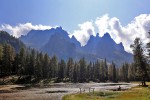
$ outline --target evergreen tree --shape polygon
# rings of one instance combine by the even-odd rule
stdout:
[[[135,68],[133,64],[131,64],[128,69],[128,79],[131,81],[135,81]]]
[[[69,58],[68,62],[67,63],[67,76],[71,82],[73,80],[73,76],[74,66],[74,62],[72,58]]]
[[[117,82],[115,81],[117,81],[116,78],[117,78],[116,75],[116,68],[114,63],[112,61],[112,63],[108,68],[108,77],[109,81]]]
[[[50,69],[52,73],[51,74],[53,78],[58,76],[58,61],[56,56],[54,56],[51,58],[50,65]]]
[[[92,64],[91,61],[87,67],[86,78],[88,82],[91,78],[91,76],[92,72],[91,74],[92,68]]]
[[[147,56],[148,60],[148,69],[147,67],[148,72],[146,73],[150,73],[150,40],[147,44],[147,54],[148,58]],[[150,82],[150,74],[148,74],[148,79]],[[150,31],[148,32],[149,34],[149,39],[150,37]]]
[[[59,80],[63,80],[65,78],[65,74],[66,64],[64,60],[61,60],[59,64],[58,65],[58,70],[59,68],[58,73],[58,78]]]
[[[44,66],[44,56],[42,52],[40,52],[39,55],[38,59],[39,57],[39,61],[38,64],[39,62],[39,67],[38,67],[40,74],[39,74],[43,79],[43,73],[44,69],[43,64]],[[51,79],[51,72],[49,70],[50,75],[49,73],[50,76],[49,76]],[[50,66],[49,65],[49,67],[50,67]]]
[[[20,62],[19,64],[20,59],[19,58],[19,54],[16,54],[15,58],[14,59],[12,71],[13,74],[17,74],[18,72],[19,66]]]
[[[0,45],[0,76],[2,76],[2,63],[3,51],[3,47],[4,46]]]
[[[79,71],[78,73],[79,69],[78,71],[78,65],[75,61],[73,73],[73,82],[77,82],[79,77],[78,78],[79,73],[78,75]]]
[[[11,74],[11,70],[13,66],[14,65],[12,65],[14,60],[15,54],[14,48],[10,45],[9,44],[5,44],[3,47],[3,51],[2,62],[2,70],[5,75],[10,75]]]
[[[43,75],[42,70],[42,63],[41,65],[42,59],[40,59],[40,53],[37,52],[35,66],[35,72],[34,70],[35,74],[35,77],[38,78],[42,78],[42,73]]]
[[[50,59],[48,55],[46,54],[44,55],[43,68],[43,77],[45,78],[49,78],[50,74],[49,72],[50,70]],[[54,61],[53,59],[51,60]],[[54,63],[55,63],[56,62],[54,62]]]
[[[16,55],[15,63],[16,61],[16,65],[18,63],[18,59],[19,59],[19,65],[16,66],[18,66],[18,73],[20,76],[24,74],[28,74],[24,72],[28,72],[30,69],[25,71],[26,67],[25,64],[26,66],[26,53],[24,48],[21,48],[20,52],[19,53],[18,58]]]
[[[118,81],[115,79],[117,78],[116,73],[116,67],[114,63],[112,63],[112,72],[113,70],[112,75],[112,81],[114,82]]]
[[[106,59],[105,59],[103,64],[105,65],[103,65],[104,69],[104,80],[107,81],[108,79],[108,68]]]
[[[28,68],[28,72],[30,76],[36,75],[34,73],[36,61],[36,53],[35,49],[32,49],[30,54],[30,58],[28,59],[30,59]]]
[[[2,60],[3,52],[3,47],[4,46],[0,45],[0,61]],[[1,64],[2,63],[0,63],[0,64]]]
[[[134,64],[134,65],[136,68],[136,74],[137,78],[141,80],[142,81],[142,85],[145,86],[146,85],[146,81],[145,83],[147,76],[147,70],[146,65],[147,67],[145,56],[144,54],[144,50],[142,42],[141,42],[140,38],[136,38],[134,41],[134,44],[131,45],[131,47],[133,50]]]
[[[81,58],[79,62],[80,66],[80,78],[79,82],[85,82],[86,80],[86,62],[84,58],[82,58],[82,60]]]
[[[105,70],[104,62],[102,60],[100,63],[100,81],[103,82],[104,82],[104,78]]]
[[[126,63],[124,63],[121,68],[121,77],[122,81],[124,81],[128,82],[128,69],[129,65]]]
[[[95,72],[95,77],[93,77],[97,80],[95,81],[100,81],[100,64],[98,60],[97,60],[94,66],[94,71],[95,69],[94,74]]]

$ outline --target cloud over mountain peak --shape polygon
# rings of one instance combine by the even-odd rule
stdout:
[[[95,21],[89,21],[83,22],[83,23],[78,25],[80,29],[72,31],[71,35],[74,35],[76,39],[80,42],[82,46],[86,45],[91,35],[96,36],[96,31],[94,30],[98,29],[99,36],[101,37],[107,32],[108,32],[113,40],[117,43],[118,43],[122,42],[124,46],[126,51],[131,52],[130,43],[131,45],[136,37],[140,37],[143,42],[145,43],[149,41],[148,36],[148,32],[150,29],[150,14],[142,14],[136,17],[129,23],[125,26],[123,26],[118,18],[114,17],[110,18],[108,14],[106,14],[102,16],[96,18]],[[53,28],[51,26],[39,25],[34,25],[31,23],[26,23],[24,24],[19,24],[15,26],[12,26],[8,24],[5,24],[0,26],[0,30],[4,30],[8,32],[12,35],[16,37],[21,37],[19,36],[23,35],[27,34],[30,30],[34,29],[35,30],[44,30]]]
[[[40,25],[34,25],[31,23],[27,23],[23,24],[19,24],[15,26],[12,26],[8,24],[1,25],[0,30],[4,30],[8,32],[12,35],[16,37],[20,37],[22,35],[26,35],[29,31],[33,29],[34,30],[42,30],[51,29],[52,27],[51,26],[47,26],[39,24]]]
[[[131,48],[130,47],[130,43],[131,45],[136,37],[140,37],[143,42],[143,43],[147,43],[149,41],[148,36],[148,32],[150,29],[150,14],[142,14],[136,17],[129,23],[125,26],[122,26],[122,25],[119,19],[115,17],[111,18],[107,15],[109,14],[106,14],[102,16],[97,18],[96,19],[94,23],[92,21],[88,23],[93,26],[87,27],[86,26],[86,30],[91,29],[95,29],[95,25],[97,29],[98,27],[99,36],[101,37],[107,32],[108,32],[113,40],[117,43],[118,43],[122,42],[124,46],[126,51],[131,52],[132,52]],[[80,31],[82,30],[77,30],[73,32],[75,33],[74,34],[78,31],[80,32],[80,34],[76,35],[79,37],[75,37],[81,42],[81,44],[83,43],[82,38],[84,38],[84,45],[85,45],[89,38],[89,37],[86,38],[81,35],[86,34]],[[90,36],[90,33],[89,35],[87,31],[86,33],[87,34],[85,35]],[[79,25],[81,26],[85,24],[85,23],[81,24]],[[94,34],[95,32],[95,30],[91,30],[93,31]],[[78,39],[79,38],[81,39]]]

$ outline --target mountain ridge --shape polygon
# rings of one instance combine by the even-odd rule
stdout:
[[[69,34],[68,35],[67,31],[63,30],[62,27],[58,27],[49,30],[45,30],[41,31],[37,30],[33,33],[33,30],[29,32],[26,36],[21,36],[20,39],[21,40],[28,46],[35,48],[43,52],[47,53],[51,56],[53,55],[57,55],[59,59],[63,59],[67,60],[67,58],[72,57],[76,59],[77,60],[83,57],[84,57],[89,61],[94,61],[100,59],[106,59],[110,62],[112,62],[112,61],[119,65],[120,65],[124,62],[132,62],[132,54],[126,52],[122,43],[117,44],[111,37],[109,34],[110,33],[105,33],[104,36],[100,37],[98,36],[98,32],[96,36],[90,36],[90,38],[85,46],[81,46],[80,42],[73,36],[70,39]],[[44,41],[44,43],[39,44],[37,43],[41,42]],[[39,36],[37,38],[36,34],[37,32]],[[32,37],[29,35],[28,34],[32,34],[33,35]],[[38,46],[33,46],[36,45]],[[45,34],[46,32],[46,36]]]
[[[3,45],[8,44],[12,46],[14,48],[15,52],[19,52],[21,48],[26,48],[25,44],[23,42],[16,38],[12,36],[8,33],[5,31],[0,31],[0,45]]]

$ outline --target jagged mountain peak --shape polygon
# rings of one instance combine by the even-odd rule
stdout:
[[[121,42],[118,44],[121,49],[124,50],[124,47],[122,42]]]
[[[101,37],[103,38],[112,39],[109,33],[107,32]]]
[[[68,32],[66,31],[61,27],[57,27],[46,31],[37,31],[29,33],[27,34],[32,34],[32,37],[30,37],[30,35],[25,36],[24,39],[20,38],[26,44],[34,48],[36,48],[45,52],[49,54],[49,55],[53,55],[53,54],[58,56],[58,58],[67,59],[67,57],[72,57],[77,60],[83,57],[84,57],[90,61],[93,61],[99,59],[106,59],[111,62],[113,61],[119,65],[125,61],[127,62],[131,62],[132,60],[132,55],[128,53],[125,51],[122,43],[118,44],[112,39],[109,33],[105,33],[101,38],[97,32],[96,36],[91,35],[86,45],[81,47],[81,45],[79,41],[78,42],[74,35],[70,39]]]
[[[79,47],[81,47],[81,46],[80,42],[76,39],[74,35],[73,35],[70,40],[71,40],[71,42],[75,44]]]

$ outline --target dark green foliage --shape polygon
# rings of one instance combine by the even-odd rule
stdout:
[[[13,63],[15,55],[14,49],[11,45],[7,44],[6,43],[3,47],[3,51],[2,60],[2,70],[3,74],[8,75],[12,74],[11,73],[11,70],[13,66]]]
[[[110,81],[117,82],[117,78],[116,73],[117,75],[116,70],[116,68],[114,63],[112,62],[113,63],[109,66],[108,71],[108,80]]]
[[[66,64],[64,60],[61,60],[59,64],[58,65],[58,78],[59,80],[63,80],[64,79],[66,75],[65,74]]]
[[[128,82],[128,71],[129,71],[132,69],[128,70],[129,69],[129,65],[126,63],[124,63],[120,69],[120,80]],[[131,68],[131,67],[130,66],[130,68]],[[130,74],[131,74],[131,73],[130,72]]]
[[[85,59],[83,57],[82,60],[81,58],[79,62],[80,70],[80,77],[79,82],[86,82],[86,65],[87,67]]]
[[[50,72],[49,74],[50,67],[49,69],[50,65],[49,67],[50,63],[50,59],[48,55],[46,54],[44,55],[43,64],[43,78],[47,78],[50,77]],[[52,62],[54,61],[52,57],[51,63]],[[55,64],[56,62],[53,63]],[[55,66],[55,65],[54,65],[54,66]]]
[[[56,56],[54,56],[51,58],[50,65],[50,69],[51,73],[50,73],[53,78],[56,78],[58,75],[58,61]]]
[[[145,83],[147,76],[147,67],[146,69],[147,65],[147,62],[144,54],[144,50],[143,45],[140,39],[141,38],[137,38],[134,40],[134,44],[131,45],[131,47],[133,50],[134,61],[134,65],[136,68],[135,72],[136,70],[136,77],[140,80],[142,81],[142,85],[144,85],[145,87],[146,83]]]
[[[22,42],[18,39],[14,37],[9,35],[8,33],[4,31],[0,31],[0,44],[3,44],[1,45],[5,44],[9,44],[14,48],[16,52],[20,52],[18,51],[22,48],[25,48],[25,45],[22,43],[24,42]]]
[[[67,63],[67,77],[68,77],[71,82],[73,78],[74,65],[74,62],[72,58],[69,58],[68,62]]]
[[[76,82],[87,82],[91,81],[98,82],[105,82],[110,81],[114,82],[123,81],[127,81],[125,82],[131,81],[142,80],[142,81],[146,80],[147,72],[150,71],[148,63],[143,51],[142,45],[139,39],[135,39],[135,44],[132,45],[134,54],[134,62],[133,64],[123,63],[122,66],[117,68],[113,62],[111,63],[113,64],[107,64],[106,58],[105,60],[98,60],[95,62],[86,62],[86,59],[82,58],[75,62],[73,58],[69,58],[68,61],[66,61],[62,59],[59,61],[55,55],[51,58],[46,54],[39,52],[34,49],[32,49],[20,48],[18,52],[15,52],[16,48],[10,44],[7,40],[0,45],[0,77],[11,75],[18,75],[20,76],[18,80],[18,82],[25,83],[32,82],[31,79],[37,80],[42,79],[47,79],[51,80],[52,79],[56,82],[62,82],[60,81],[67,82],[65,81]],[[2,33],[7,35],[7,33]],[[14,37],[9,37],[12,38]]]

